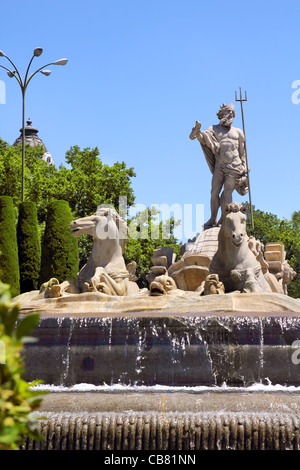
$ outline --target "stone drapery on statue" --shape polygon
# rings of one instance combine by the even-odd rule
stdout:
[[[200,143],[209,168],[213,175],[212,179],[211,198],[211,216],[204,226],[205,229],[218,225],[222,220],[225,206],[232,202],[232,194],[235,189],[241,195],[245,195],[248,191],[248,182],[245,149],[245,140],[243,132],[239,129],[232,126],[233,119],[235,116],[234,104],[222,104],[217,114],[220,121],[218,125],[211,125],[208,130],[202,132],[200,122],[197,121],[190,135],[190,139],[193,140],[197,138]],[[220,206],[222,214],[220,221],[217,220],[218,212]],[[222,194],[220,194],[223,188]]]

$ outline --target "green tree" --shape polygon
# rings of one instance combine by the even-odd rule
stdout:
[[[39,289],[39,281],[41,258],[41,251],[39,235],[37,213],[36,204],[33,202],[26,201],[20,204],[17,228],[18,251],[19,255],[20,283],[21,293],[29,291]]]
[[[20,292],[20,285],[19,268],[18,253],[16,229],[15,215],[12,197],[6,196],[0,196],[0,275],[3,282],[10,284],[12,296],[17,296]]]
[[[25,316],[21,321],[19,318],[19,308],[11,305],[11,295],[9,286],[0,282],[0,344],[1,348],[0,353],[0,450],[18,450],[23,442],[25,436],[35,439],[40,439],[41,436],[38,431],[38,418],[32,412],[39,409],[41,401],[41,392],[31,388],[39,383],[39,381],[28,383],[21,378],[24,371],[22,355],[21,355],[24,343],[29,341],[29,335],[37,325],[39,320],[39,314],[32,314]]]
[[[117,162],[110,166],[100,161],[98,148],[93,149],[87,148],[82,150],[77,146],[73,146],[66,154],[66,163],[70,165],[70,170],[61,165],[60,169],[60,176],[63,182],[67,182],[67,184],[60,183],[60,191],[61,197],[69,202],[73,214],[77,217],[84,217],[94,213],[98,205],[103,204],[111,204],[118,210],[120,196],[126,197],[128,207],[134,203],[134,194],[131,185],[131,178],[136,176],[132,168],[127,168],[124,162]]]
[[[62,165],[57,169],[54,165],[50,165],[40,158],[43,153],[42,147],[32,148],[26,145],[25,192],[25,199],[36,203],[40,223],[46,220],[48,204],[54,199],[60,199],[68,202],[75,218],[84,217],[92,214],[100,204],[111,203],[117,208],[119,204],[119,196],[126,197],[128,207],[134,203],[134,196],[131,179],[136,176],[132,168],[127,168],[124,162],[117,162],[110,166],[103,163],[99,156],[98,148],[93,149],[87,148],[82,150],[77,146],[71,147],[66,154],[66,166]],[[19,205],[21,193],[22,157],[21,145],[11,146],[0,140],[0,195],[12,196],[16,209]]]
[[[42,241],[41,268],[40,279],[40,283],[46,282],[52,278],[56,278],[61,282],[70,279],[75,279],[78,271],[78,246],[77,239],[70,234],[69,225],[73,218],[71,212],[68,202],[60,200],[55,200],[50,203],[48,208],[45,231]]]
[[[37,203],[39,215],[45,215],[45,206],[49,198],[53,196],[52,192],[53,182],[57,171],[54,165],[49,165],[40,158],[43,152],[42,147],[34,148],[26,145],[26,155],[25,178],[26,182],[25,189],[25,198]],[[22,150],[21,145],[15,146],[10,146],[1,140],[0,151],[0,196],[12,196],[16,212],[21,201],[22,158]]]
[[[180,221],[175,221],[173,217],[164,221],[158,221],[158,210],[154,207],[140,212],[135,216],[128,220],[129,232],[128,240],[124,257],[127,263],[134,261],[137,263],[137,270],[136,274],[138,278],[137,282],[140,288],[149,286],[146,278],[151,266],[151,259],[153,255],[153,250],[158,247],[163,246],[172,247],[179,260],[181,244],[174,236],[174,230],[176,226],[180,224]]]
[[[124,162],[117,162],[110,166],[103,163],[99,157],[99,151],[97,147],[94,149],[86,148],[82,150],[77,146],[73,146],[66,154],[66,162],[70,167],[60,166],[57,183],[59,198],[66,200],[69,204],[74,218],[80,218],[88,216],[94,213],[99,205],[104,204],[110,204],[118,210],[120,198],[124,198],[126,207],[131,206],[134,202],[134,196],[131,179],[136,176],[134,172],[133,168],[127,168]],[[92,237],[88,235],[83,235],[78,239],[80,263],[80,267],[85,264],[90,254],[93,243]]]
[[[26,145],[25,190],[25,199],[36,203],[39,223],[39,230],[42,236],[47,215],[47,209],[50,202],[58,199],[67,201],[73,213],[73,218],[80,218],[93,214],[99,204],[110,203],[118,209],[120,196],[125,199],[127,208],[134,203],[134,195],[132,187],[132,179],[135,175],[133,168],[127,168],[124,162],[116,162],[111,166],[103,163],[99,156],[98,148],[92,149],[86,148],[82,150],[77,146],[71,147],[66,154],[66,165],[62,165],[57,169],[54,165],[50,165],[41,159],[43,152],[42,147],[32,148]],[[0,194],[13,197],[16,216],[21,199],[22,151],[21,146],[10,146],[0,138]],[[92,245],[91,236],[81,236],[79,242],[79,251],[81,265],[86,262]]]
[[[267,243],[279,242],[283,244],[286,252],[286,258],[292,268],[296,271],[297,275],[289,285],[288,288],[288,292],[291,297],[298,298],[300,297],[300,212],[298,211],[293,213],[291,220],[281,219],[276,215],[258,210],[254,208],[253,210],[254,226],[253,230],[251,226],[251,221],[247,218],[247,231],[248,235],[252,235],[266,246]]]
[[[291,217],[292,222],[292,226],[294,230],[299,231],[300,231],[300,211],[295,211],[292,215],[292,219]]]

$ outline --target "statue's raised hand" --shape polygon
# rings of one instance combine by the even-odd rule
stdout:
[[[191,140],[195,140],[193,139],[197,138],[197,134],[198,135],[201,128],[201,123],[198,121],[196,121],[196,123],[191,132],[189,137],[190,137]]]

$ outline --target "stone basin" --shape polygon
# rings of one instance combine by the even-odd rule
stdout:
[[[37,307],[43,306],[39,325],[34,333],[38,340],[25,346],[24,356],[26,364],[25,380],[41,379],[48,384],[72,386],[79,383],[100,384],[177,385],[222,385],[244,386],[266,380],[275,384],[300,385],[300,367],[297,363],[297,342],[300,338],[300,314],[299,301],[280,294],[232,294],[203,296],[184,296],[179,299],[175,296],[141,297],[134,303],[133,298],[113,299],[107,302],[99,301],[92,292],[83,303],[76,302],[69,296],[40,303],[36,302]],[[21,311],[32,311],[28,303],[21,304]]]
[[[300,449],[300,355],[297,342],[300,338],[300,302],[280,294],[228,294],[199,297],[193,293],[152,297],[144,294],[125,298],[109,298],[91,293],[83,297],[73,296],[42,300],[36,292],[18,297],[22,314],[35,311],[41,311],[40,323],[33,334],[39,341],[27,344],[24,350],[25,369],[24,378],[28,380],[41,379],[49,389],[56,386],[60,391],[44,396],[40,412],[46,419],[39,422],[40,431],[46,438],[42,441],[25,440],[23,449],[92,450],[138,450],[271,449]],[[275,393],[248,393],[253,384],[280,384],[281,390]],[[73,391],[79,385],[97,388],[93,391]],[[159,392],[155,387],[166,387]]]

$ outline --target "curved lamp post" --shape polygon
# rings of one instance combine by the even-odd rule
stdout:
[[[25,198],[25,95],[27,87],[32,78],[39,72],[46,76],[50,76],[51,72],[50,70],[45,70],[45,67],[52,65],[65,65],[69,61],[65,58],[61,59],[47,64],[37,70],[29,75],[29,70],[32,62],[35,57],[39,57],[42,53],[43,49],[39,47],[34,49],[33,55],[28,65],[24,80],[22,78],[17,68],[10,58],[6,55],[0,49],[0,57],[5,57],[9,61],[13,68],[10,69],[2,65],[0,67],[6,70],[7,74],[10,78],[14,77],[16,79],[20,86],[22,94],[22,182],[21,201],[23,202]]]

